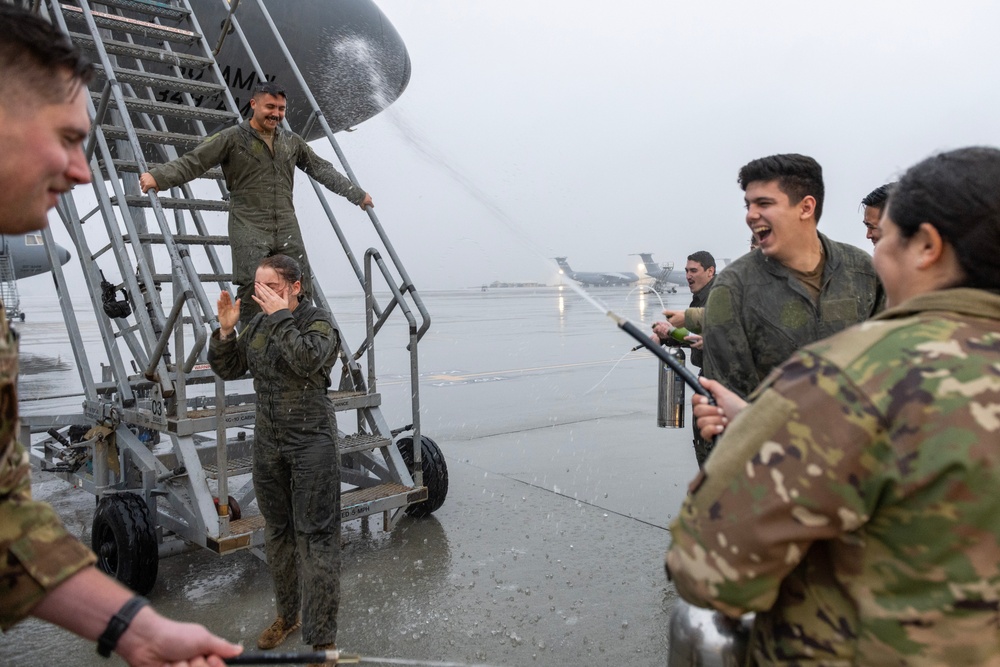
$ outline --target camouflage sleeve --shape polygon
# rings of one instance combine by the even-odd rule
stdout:
[[[50,591],[81,570],[96,561],[94,554],[66,531],[52,507],[46,503],[31,500],[30,463],[26,450],[15,441],[13,448],[0,464],[0,629],[6,630],[25,617]]]
[[[212,168],[219,165],[224,161],[229,150],[233,135],[227,132],[219,132],[205,138],[200,144],[182,156],[165,164],[150,169],[150,173],[157,183],[157,188],[161,191],[186,183],[200,176]]]
[[[315,319],[307,323],[300,332],[290,311],[282,310],[265,317],[263,326],[271,327],[271,336],[280,341],[279,348],[284,359],[294,373],[301,377],[306,377],[322,370],[332,355],[336,354],[339,347],[339,333],[328,320]]]
[[[745,398],[752,392],[759,382],[751,346],[743,326],[742,317],[742,298],[739,288],[720,282],[710,293],[704,315],[702,334],[704,338],[703,359],[703,372],[706,377],[719,381],[725,386]]]
[[[832,539],[855,530],[867,521],[879,495],[881,462],[892,458],[876,409],[836,367],[806,353],[799,353],[771,375],[755,401],[735,417],[691,488],[678,516],[671,526],[672,543],[666,556],[666,568],[682,598],[696,605],[714,608],[732,616],[771,608],[782,582],[797,565],[815,541]]]
[[[213,371],[224,380],[235,380],[246,374],[249,368],[244,348],[240,340],[235,336],[222,340],[217,329],[212,335],[209,342],[208,361]]]
[[[305,141],[299,137],[299,147],[297,163],[297,167],[333,192],[348,199],[352,203],[356,205],[360,204],[366,195],[365,191],[353,184],[347,177],[342,174],[328,161],[318,156]]]

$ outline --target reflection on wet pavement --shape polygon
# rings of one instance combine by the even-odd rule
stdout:
[[[446,502],[430,519],[404,519],[387,535],[374,520],[368,532],[357,521],[344,524],[338,645],[344,650],[368,655],[512,665],[665,664],[668,615],[676,596],[663,575],[662,557],[670,539],[666,527],[696,469],[689,431],[655,428],[655,361],[639,352],[629,356],[590,395],[583,392],[598,383],[633,343],[606,320],[568,295],[549,289],[424,295],[436,324],[421,344],[423,430],[440,444],[449,466],[450,488]],[[273,598],[267,566],[247,551],[221,558],[201,549],[163,560],[151,600],[164,614],[208,625],[215,632],[251,647],[258,632],[274,618]],[[0,645],[0,665],[60,665],[68,654],[77,665],[106,665],[89,643],[38,621],[25,621],[6,634]],[[93,497],[36,471],[35,495],[53,503],[74,534],[89,544]],[[23,351],[57,365],[73,363],[67,343],[31,342],[31,318],[22,328]],[[387,420],[393,425],[406,418],[407,383],[380,381]],[[378,359],[387,366],[386,378],[406,372],[405,337],[400,336],[400,349],[382,348]],[[617,292],[607,291],[599,295],[620,313],[639,320]],[[56,366],[21,382],[70,372]],[[305,648],[297,634],[285,646],[290,650]],[[502,377],[505,381],[471,382],[475,377]],[[63,380],[53,386],[65,394],[73,389]],[[469,380],[459,387],[448,381],[458,377]]]

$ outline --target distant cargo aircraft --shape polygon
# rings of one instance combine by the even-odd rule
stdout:
[[[688,286],[685,268],[675,269],[672,262],[662,266],[653,260],[652,253],[637,253],[643,261],[643,265],[648,276],[653,279],[652,288],[659,292],[665,292],[676,293],[678,287]],[[720,271],[731,262],[730,258],[722,258],[717,261],[716,272]]]
[[[639,277],[636,274],[628,272],[577,272],[573,271],[566,261],[567,257],[556,257],[555,260],[559,266],[561,273],[585,286],[625,286],[633,284],[639,281]]]
[[[667,292],[676,293],[677,287],[687,285],[684,268],[674,270],[674,264],[670,263],[662,267],[658,263],[653,260],[652,253],[638,253],[638,256],[642,259],[644,267],[648,276],[653,279],[652,288],[659,292]]]

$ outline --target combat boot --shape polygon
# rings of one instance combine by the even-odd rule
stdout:
[[[265,650],[269,650],[275,648],[284,642],[287,637],[301,626],[301,620],[297,616],[294,622],[290,623],[284,618],[278,617],[273,623],[260,634],[257,643],[258,648]]]
[[[328,644],[314,645],[313,648],[314,651],[332,651],[337,649],[335,643],[326,643]],[[311,663],[306,667],[324,667],[324,665],[328,665],[331,663],[328,661],[324,663]]]

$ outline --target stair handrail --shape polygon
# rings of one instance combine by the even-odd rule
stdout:
[[[313,115],[336,153],[347,176],[356,186],[361,187],[359,182],[340,147],[317,101],[269,12],[261,0],[254,0],[259,8],[291,71],[313,111]],[[399,291],[409,294],[421,315],[422,323],[418,330],[418,338],[423,336],[430,327],[430,316],[421,298],[373,209],[370,207],[365,209],[372,224],[402,281]],[[336,224],[331,212],[327,209],[327,213],[363,288],[364,275],[343,235]],[[239,24],[238,18],[234,15],[232,19],[233,25],[261,80],[266,80],[265,74],[254,54]],[[285,126],[290,128],[285,120]],[[318,188],[314,181],[314,188]]]

